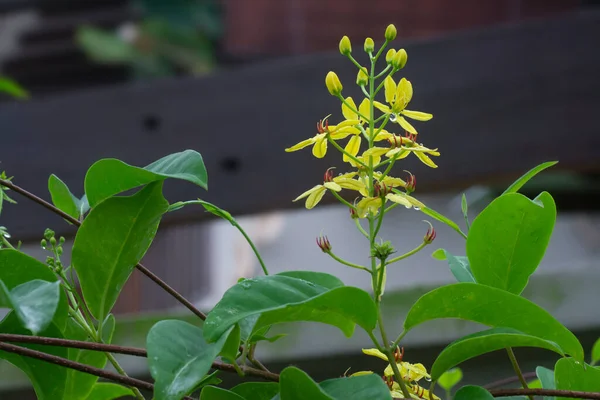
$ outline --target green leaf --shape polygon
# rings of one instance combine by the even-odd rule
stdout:
[[[48,266],[33,258],[19,251],[12,249],[0,249],[0,277],[7,289],[11,290],[27,282],[38,279],[43,281],[52,282],[57,282],[57,278]],[[60,330],[64,330],[67,319],[68,311],[68,305],[66,297],[63,291],[60,291],[60,295],[53,321]]]
[[[468,205],[465,193],[463,193],[461,197],[461,211],[465,220],[468,220]]]
[[[597,339],[592,348],[591,357],[591,363],[594,364],[598,363],[600,360],[600,338],[598,339]]]
[[[49,177],[48,188],[52,199],[52,203],[59,209],[74,218],[78,219],[80,216],[80,200],[72,194],[66,184],[55,175],[53,174]]]
[[[60,282],[56,281],[50,282],[37,279],[19,285],[9,291],[9,290],[0,278],[0,308],[5,307],[13,309],[23,326],[35,335],[44,330],[48,327],[54,318],[60,298]]]
[[[445,224],[457,232],[466,239],[467,236],[454,221],[453,221],[436,211],[428,207],[424,206],[419,210],[429,216]]]
[[[33,386],[38,400],[64,400],[65,385],[67,374],[67,369],[63,367],[43,361],[0,350],[0,358],[4,359],[21,370],[27,375]],[[10,334],[14,334],[29,335],[29,332],[21,326],[14,312],[10,312],[0,324],[0,332]],[[64,358],[67,358],[68,354],[67,348],[58,346],[47,346],[21,343],[19,346],[39,351]],[[45,331],[40,332],[40,336],[63,339],[63,335],[55,324],[51,324]]]
[[[245,398],[231,391],[221,388],[213,386],[207,386],[202,389],[201,393],[200,400],[245,400]]]
[[[546,162],[539,165],[535,167],[522,176],[518,179],[505,190],[503,194],[512,193],[516,193],[522,187],[531,179],[539,173],[544,170],[552,166],[556,165],[559,161],[552,161],[550,162]]]
[[[379,375],[373,374],[360,376],[336,378],[327,380],[320,383],[320,386],[323,391],[334,399],[347,400],[363,400],[382,399],[380,400],[392,399],[389,388],[384,382]]]
[[[232,388],[231,391],[239,395],[243,398],[250,400],[270,400],[279,393],[279,384],[272,382],[246,382],[238,385]]]
[[[561,390],[566,390],[590,392],[600,392],[600,369],[581,362],[579,362],[571,358],[563,358],[558,360],[554,368],[556,389]],[[566,398],[561,397],[557,397],[557,400],[566,400]]]
[[[89,58],[99,63],[114,64],[128,63],[134,61],[138,53],[137,49],[131,44],[121,38],[116,34],[95,28],[84,26],[78,29],[76,35],[76,40],[85,52]]]
[[[334,400],[334,398],[329,395],[303,371],[295,367],[287,367],[280,373],[280,395],[273,398],[273,400],[279,399],[282,400]]]
[[[10,79],[4,77],[0,77],[0,92],[4,92],[16,98],[21,99],[25,99],[29,97],[29,93],[16,82]]]
[[[210,369],[213,362],[220,352],[230,332],[225,332],[217,342],[213,344],[206,343],[203,338],[203,333],[201,329],[185,322],[176,320],[163,320],[153,326],[147,336],[148,361],[150,372],[155,381],[154,395],[156,400],[179,400],[193,391],[203,379]]]
[[[554,371],[544,367],[538,366],[536,369],[536,374],[541,384],[541,388],[546,389],[556,389],[555,379],[554,375]],[[555,397],[544,396],[544,400],[555,400]]]
[[[463,371],[459,368],[451,368],[443,373],[438,380],[438,384],[445,390],[449,391],[461,381],[463,376]]]
[[[98,377],[75,370],[71,369],[67,369],[67,380],[65,392],[65,399],[78,400],[85,400],[89,398],[89,394],[97,386]],[[68,351],[68,359],[98,368],[103,369],[107,362],[106,354],[102,352],[69,348]],[[89,341],[88,335],[84,329],[73,320],[69,320],[64,335],[73,340]],[[111,313],[103,324],[102,338],[104,343],[111,344],[115,326],[115,318]],[[98,389],[100,392],[104,389]]]
[[[431,374],[432,380],[438,380],[443,373],[453,367],[463,362],[483,354],[510,347],[532,347],[543,348],[557,353],[563,356],[564,354],[561,348],[554,343],[534,336],[524,334],[514,329],[500,327],[478,332],[464,337],[453,342],[444,349],[438,356],[431,369]]]
[[[529,278],[541,262],[551,237],[556,217],[556,207],[554,201],[548,192],[543,192],[533,201],[518,193],[512,193],[500,196],[485,208],[477,218],[473,221],[466,244],[467,254],[473,275],[478,283],[500,288],[515,294],[520,294],[527,284]]]
[[[221,351],[220,356],[224,358],[224,360],[231,363],[237,359],[237,355],[239,350],[241,338],[241,332],[239,324],[235,324],[228,336],[225,342]]]
[[[278,334],[271,337],[267,337],[263,335],[257,334],[253,334],[249,341],[251,343],[256,343],[262,341],[268,341],[269,343],[273,343],[278,340],[282,338],[287,336],[287,334]]]
[[[494,400],[494,398],[487,390],[482,387],[470,385],[469,386],[465,386],[459,389],[454,396],[454,400]]]
[[[300,270],[298,271],[287,271],[281,272],[276,275],[281,276],[285,276],[304,280],[318,285],[330,289],[332,289],[344,286],[344,283],[337,277],[333,275],[321,272],[307,271]]]
[[[87,400],[109,400],[120,399],[126,396],[135,397],[131,389],[127,387],[112,383],[107,383],[101,382],[94,385],[92,390],[87,397],[84,398]],[[64,399],[70,399],[72,398],[66,397]]]
[[[438,288],[423,295],[410,309],[404,323],[404,329],[407,331],[424,322],[442,318],[455,318],[477,322],[492,327],[503,327],[516,329],[524,334],[530,335],[556,343],[563,351],[579,360],[583,361],[583,348],[575,336],[549,313],[537,305],[526,299],[503,290],[483,285],[471,283],[457,283]]]
[[[202,157],[199,153],[192,150],[185,151],[169,155],[143,168],[132,166],[115,159],[103,159],[93,164],[87,172],[85,179],[85,190],[90,206],[93,207],[110,197],[128,190],[157,181],[162,181],[168,178],[174,178],[189,181],[207,190],[207,174]]]
[[[451,272],[458,282],[469,282],[474,283],[475,281],[470,267],[468,258],[464,256],[455,256],[451,254],[451,253],[444,249],[439,249],[435,252],[440,251],[445,255],[443,259],[447,260],[449,267]],[[438,257],[442,256],[439,253],[437,256]]]
[[[437,248],[431,255],[431,257],[437,260],[438,260],[442,261],[447,260],[446,251],[446,250],[442,248]]]
[[[209,314],[204,324],[204,336],[210,343],[221,337],[226,330],[243,319],[256,314],[261,314],[254,327],[254,332],[265,326],[283,322],[302,321],[323,322],[337,327],[348,337],[352,335],[356,324],[371,332],[376,327],[376,307],[368,293],[358,288],[344,286],[330,289],[302,279],[279,275],[272,275],[243,280],[228,290]]]
[[[110,198],[91,210],[79,229],[74,242],[72,254],[72,264],[77,272],[83,294],[91,313],[99,320],[103,320],[113,307],[124,285],[135,266],[141,259],[149,247],[157,231],[160,219],[168,207],[168,203],[162,195],[162,182],[156,182],[147,186],[133,196]]]

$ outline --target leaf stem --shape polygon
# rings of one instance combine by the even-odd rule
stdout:
[[[507,347],[506,349],[508,354],[508,356],[520,382],[524,389],[528,389],[529,388],[521,370],[515,355],[514,352],[511,347]],[[530,400],[534,400],[532,395],[528,395],[528,396]]]
[[[345,260],[339,257],[329,250],[327,253],[329,255],[335,260],[344,265],[348,266],[352,268],[363,270],[368,272],[372,272],[369,269],[363,266],[358,265]]]
[[[267,268],[258,250],[255,245],[251,239],[242,227],[235,220],[231,220],[230,223],[239,230],[246,240],[251,247],[255,255],[258,260],[265,275],[269,275],[268,269]]]
[[[388,265],[397,262],[417,253],[418,252],[424,248],[427,244],[426,242],[422,242],[421,244],[412,250],[408,252],[396,257],[389,260],[387,262]]]
[[[361,225],[360,222],[360,218],[356,218],[355,220],[355,224],[357,228],[361,233],[362,234],[368,239],[369,237],[368,233],[367,233]]]
[[[118,373],[123,376],[128,377],[127,373],[125,371],[120,365],[117,361],[115,357],[110,353],[106,352],[107,359],[108,359]],[[138,400],[145,400],[145,398],[137,387],[133,386],[130,386],[135,396]]]

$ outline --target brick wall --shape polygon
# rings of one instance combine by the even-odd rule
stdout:
[[[550,15],[572,10],[579,6],[581,0],[298,0],[224,0],[226,9],[225,22],[227,29],[225,40],[225,49],[228,53],[240,56],[275,56],[306,53],[336,49],[339,40],[345,33],[358,44],[367,36],[380,38],[387,23],[394,23],[399,29],[399,37],[406,38],[435,36],[447,32]]]

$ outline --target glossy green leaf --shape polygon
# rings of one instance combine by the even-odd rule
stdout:
[[[246,400],[245,398],[231,391],[221,388],[213,386],[207,386],[202,389],[201,393],[200,400]]]
[[[344,283],[337,277],[328,273],[309,271],[297,270],[299,271],[286,271],[276,274],[279,276],[286,276],[290,277],[304,280],[318,285],[330,289],[332,289],[344,286]]]
[[[237,385],[230,390],[245,399],[260,400],[270,400],[279,393],[279,384],[272,382],[247,382]]]
[[[203,379],[210,369],[213,362],[220,352],[228,336],[228,331],[215,344],[209,344],[204,341],[202,329],[182,321],[174,320],[163,320],[153,326],[147,336],[148,361],[150,372],[155,381],[154,395],[156,400],[179,400],[193,391]]]
[[[463,371],[459,368],[451,368],[443,373],[438,380],[438,384],[445,390],[449,391],[461,381],[463,377]]]
[[[470,267],[468,258],[464,256],[455,256],[451,254],[451,253],[444,249],[438,249],[435,254],[436,254],[435,258],[443,260],[447,260],[448,265],[452,274],[458,282],[470,282],[474,283],[475,281]],[[442,252],[443,254],[443,259],[442,256]]]
[[[442,261],[447,260],[446,254],[446,250],[442,248],[439,248],[432,252],[431,257],[437,260],[438,260]]]
[[[470,385],[469,386],[465,386],[459,389],[454,396],[454,400],[494,400],[494,398],[487,390],[482,387]]]
[[[344,286],[330,289],[302,279],[279,275],[271,275],[242,281],[228,290],[220,301],[209,314],[204,324],[204,335],[209,342],[214,341],[223,335],[225,331],[238,322],[252,315],[261,314],[254,327],[254,332],[263,327],[283,322],[302,321],[322,322],[338,327],[347,337],[352,336],[356,323],[368,331],[374,330],[376,323],[376,310],[375,305],[368,293],[358,288]]]
[[[63,367],[43,361],[3,351],[0,350],[0,358],[4,359],[21,370],[27,375],[33,386],[38,400],[64,400],[65,385],[67,376],[67,369]],[[14,312],[10,312],[0,324],[0,332],[10,334],[14,334],[29,335],[29,332],[21,326]],[[21,343],[19,346],[39,351],[64,358],[68,357],[68,350],[64,347]],[[40,336],[63,339],[63,335],[55,324],[51,324],[45,331],[40,332]]]
[[[489,286],[471,283],[458,283],[438,288],[425,294],[412,306],[405,320],[404,327],[407,331],[424,322],[442,318],[455,318],[477,322],[492,327],[500,327],[513,328],[525,334],[537,337],[557,344],[563,351],[579,360],[583,361],[583,348],[575,336],[549,313],[534,303],[517,295]]]
[[[458,365],[463,362],[483,354],[510,347],[533,347],[542,348],[564,355],[562,349],[554,343],[534,336],[524,334],[514,329],[500,327],[479,332],[466,336],[455,341],[448,345],[438,356],[431,369],[431,374],[432,380],[438,380],[443,373],[453,367]]]
[[[269,337],[262,335],[258,334],[254,334],[250,339],[250,343],[256,343],[262,341],[266,341],[270,343],[273,343],[278,340],[282,338],[287,336],[287,334],[279,334]]]
[[[520,294],[527,284],[529,277],[537,268],[543,257],[551,237],[556,217],[556,207],[553,199],[547,192],[543,192],[533,201],[518,193],[512,193],[500,196],[487,206],[473,222],[467,240],[467,254],[473,275],[478,283],[500,288],[515,294]]]
[[[93,388],[87,397],[84,398],[87,400],[111,400],[120,399],[126,397],[134,397],[133,393],[131,389],[127,387],[112,383],[100,382],[95,384]],[[66,397],[64,399],[70,399],[72,398]]]
[[[275,396],[272,400],[334,400],[334,398],[329,395],[303,371],[295,367],[290,366],[284,369],[280,375],[280,392],[279,396]]]
[[[556,389],[555,379],[554,375],[554,371],[544,367],[538,366],[536,369],[536,374],[540,382],[541,388],[546,389]],[[544,396],[544,400],[555,400],[555,397]]]
[[[132,166],[115,159],[103,159],[93,164],[87,172],[85,179],[85,190],[90,206],[92,207],[112,196],[137,187],[169,178],[179,179],[191,182],[205,189],[207,188],[207,174],[202,157],[198,152],[191,150],[169,155],[143,168]]]
[[[557,164],[559,161],[553,161],[549,162],[545,162],[535,167],[526,173],[518,179],[505,190],[503,194],[511,193],[515,193],[519,190],[531,179],[536,175],[546,169]]]
[[[44,330],[48,327],[54,318],[58,305],[60,297],[60,282],[56,281],[52,282],[36,279],[17,286],[10,291],[0,278],[0,308],[4,307],[13,309],[23,326],[35,335]]]
[[[52,203],[59,209],[74,218],[78,219],[80,216],[81,200],[73,195],[66,184],[55,175],[53,173],[49,178],[48,185],[48,189],[51,195]]]
[[[595,364],[599,362],[600,360],[600,338],[598,339],[597,339],[592,348],[591,355],[591,360],[592,364]]]
[[[7,289],[11,290],[27,282],[38,279],[43,281],[52,282],[57,282],[56,276],[46,265],[35,259],[19,251],[12,249],[0,249],[0,277]],[[60,330],[63,331],[67,320],[68,310],[68,306],[66,296],[61,289],[53,321]]]
[[[428,207],[424,206],[424,207],[420,208],[420,211],[429,216],[445,224],[457,232],[466,239],[467,236],[454,221],[453,221],[436,211]]]
[[[14,80],[3,77],[0,77],[0,91],[9,94],[9,95],[19,99],[25,99],[29,97],[29,93],[16,82]]]
[[[392,399],[389,388],[384,382],[379,375],[373,374],[350,377],[335,378],[324,381],[319,384],[322,390],[334,399],[345,400],[363,400],[382,399],[380,400]]]
[[[220,356],[227,362],[232,362],[237,359],[237,355],[239,351],[240,344],[241,338],[241,332],[239,324],[236,324],[231,331],[228,336],[225,342],[221,351]]]
[[[588,392],[600,392],[600,368],[590,366],[590,365],[577,361],[571,358],[563,358],[557,361],[554,369],[556,389],[563,390],[581,391]],[[566,398],[561,397],[557,397],[557,400],[566,400]]]
[[[65,391],[65,399],[76,400],[84,400],[88,399],[92,390],[97,390],[101,392],[108,389],[95,389],[97,385],[98,377],[72,369],[67,369],[67,381]],[[105,367],[107,360],[105,353],[96,351],[68,348],[68,359],[101,369]],[[65,332],[65,336],[72,340],[89,341],[88,335],[85,330],[81,327],[73,320],[69,320]],[[111,344],[115,326],[115,318],[111,313],[104,323],[102,337],[105,344]]]
[[[90,211],[77,233],[72,252],[72,264],[77,272],[84,297],[91,312],[98,320],[103,320],[113,307],[123,286],[127,280],[136,264],[140,261],[149,247],[156,233],[160,220],[169,205],[162,195],[162,181],[151,184],[132,196],[110,198]]]

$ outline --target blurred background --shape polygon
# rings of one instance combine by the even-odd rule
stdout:
[[[415,84],[415,109],[432,112],[436,118],[423,127],[423,144],[440,149],[439,168],[433,171],[410,159],[403,167],[418,175],[417,196],[430,207],[461,223],[460,195],[466,192],[472,218],[514,179],[542,161],[559,160],[559,165],[531,182],[523,192],[532,197],[548,189],[557,201],[559,216],[549,250],[524,295],[546,308],[578,334],[587,350],[600,334],[599,253],[600,236],[599,131],[595,118],[600,102],[600,9],[598,0],[371,0],[9,0],[0,0],[0,77],[17,81],[29,94],[16,97],[0,93],[0,166],[16,183],[48,200],[47,177],[55,172],[80,197],[86,169],[99,158],[114,157],[141,167],[171,152],[192,148],[203,154],[209,172],[209,193],[181,183],[168,183],[166,194],[173,201],[202,197],[232,212],[255,240],[270,270],[318,270],[340,275],[347,284],[369,289],[368,277],[331,262],[314,243],[316,235],[327,234],[337,254],[360,264],[368,260],[368,245],[354,227],[346,209],[328,200],[311,212],[291,200],[320,181],[326,168],[337,162],[333,154],[322,160],[311,159],[310,152],[285,154],[282,149],[313,135],[314,122],[332,112],[337,120],[340,106],[326,91],[322,80],[329,69],[338,72],[349,94],[357,71],[336,52],[340,37],[349,35],[357,58],[363,63],[362,42],[369,35],[380,45],[386,25],[395,23],[399,37],[391,46],[407,48],[410,63],[401,73]],[[167,218],[143,263],[204,310],[209,310],[237,279],[261,274],[247,242],[227,223],[216,221],[199,209],[187,209]],[[277,333],[289,333],[277,342],[260,346],[258,356],[275,371],[292,362],[319,379],[341,376],[347,368],[381,370],[385,365],[362,355],[359,348],[369,346],[368,336],[359,331],[349,340],[330,326],[309,323],[277,327]],[[403,316],[419,295],[454,280],[445,263],[429,256],[439,246],[463,256],[464,239],[436,222],[437,238],[433,245],[389,271],[384,311],[392,331],[400,331]],[[143,346],[148,329],[158,320],[169,317],[199,322],[135,270],[115,309],[118,319],[115,344]],[[0,221],[31,255],[46,259],[38,244],[46,226],[72,240],[74,231],[62,221],[14,194],[18,206],[5,205]],[[479,328],[460,320],[425,324],[406,338],[406,359],[430,366],[439,350],[448,342]],[[417,246],[427,228],[419,211],[395,209],[380,235],[404,252]],[[464,364],[465,382],[482,384],[512,374],[509,361],[501,351]],[[0,360],[0,399],[35,399],[24,374]],[[530,371],[537,365],[553,366],[552,354],[517,348],[524,369]],[[123,357],[120,361],[133,376],[149,378],[145,360]],[[238,378],[222,374],[228,385]]]

